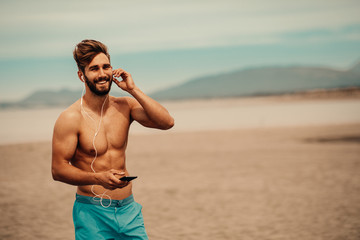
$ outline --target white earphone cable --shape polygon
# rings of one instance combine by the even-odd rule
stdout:
[[[107,190],[101,194],[97,194],[94,190],[95,185],[92,185],[91,187],[91,191],[94,195],[93,200],[96,201],[100,201],[101,206],[105,208],[108,208],[111,204],[112,200],[110,196],[105,193],[109,190]],[[97,128],[95,129],[95,133],[93,139],[92,144],[95,151],[95,155],[90,165],[91,168],[94,173],[96,173],[95,169],[94,169],[93,165],[96,159],[98,154],[97,151],[95,144],[95,139],[98,134],[100,130],[103,114],[103,109],[107,99],[109,95],[108,94],[104,101],[101,108],[101,113],[99,122]],[[85,110],[83,107],[83,99],[85,88],[85,84],[84,86],[80,100],[80,104],[81,112],[86,114],[94,123],[96,123],[95,119],[90,116]],[[104,197],[106,197],[110,200],[108,205],[104,205],[103,202]],[[100,198],[100,200],[95,199],[97,198]]]

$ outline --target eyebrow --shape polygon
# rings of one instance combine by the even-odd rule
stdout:
[[[93,65],[88,68],[90,69],[94,69],[100,67],[97,65]]]
[[[95,69],[99,67],[99,65],[93,65],[88,68],[90,69]],[[112,65],[110,64],[103,64],[103,67],[109,67]]]

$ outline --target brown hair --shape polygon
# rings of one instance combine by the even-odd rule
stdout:
[[[77,64],[79,70],[85,73],[85,67],[92,61],[94,57],[100,53],[104,53],[109,59],[110,62],[110,56],[107,49],[106,45],[100,42],[99,41],[86,39],[77,44],[73,52],[73,56]]]

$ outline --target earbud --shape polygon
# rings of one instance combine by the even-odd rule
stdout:
[[[107,95],[102,105],[101,109],[101,113],[99,122],[94,135],[93,138],[93,147],[95,151],[95,155],[90,165],[91,169],[95,174],[96,172],[93,166],[96,159],[97,159],[98,153],[95,144],[95,139],[99,133],[103,117],[103,112],[105,103],[109,96],[110,95]],[[94,195],[93,199],[97,198],[101,199],[96,201],[99,201],[102,207],[107,208],[111,205],[112,201],[111,196],[110,196],[106,194],[107,190],[101,194],[97,194],[93,189],[95,185],[91,185],[91,191]],[[82,94],[80,100],[80,106],[81,112],[86,114],[90,119],[96,123],[96,121],[87,113],[83,107],[83,100],[85,89],[86,82],[85,82],[84,75],[81,75],[81,78],[84,82],[85,83],[83,89]],[[108,205],[104,205],[103,203],[103,199],[109,199],[110,201]]]

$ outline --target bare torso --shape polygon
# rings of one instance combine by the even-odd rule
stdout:
[[[131,122],[130,113],[130,108],[125,98],[116,98],[109,96],[109,106],[103,114],[99,132],[95,138],[95,149],[93,143],[94,136],[100,120],[100,111],[96,114],[86,107],[83,108],[90,116],[80,109],[80,101],[78,101],[71,106],[69,110],[78,112],[81,116],[78,124],[79,128],[78,133],[78,141],[75,153],[71,161],[71,165],[88,172],[92,172],[91,165],[93,161],[94,172],[100,172],[114,169],[124,171],[127,177],[129,174],[126,168],[126,159],[125,152],[127,145],[128,133]],[[99,185],[95,185],[93,189],[95,193],[100,195],[105,192],[112,199],[116,199],[120,200],[132,195],[132,183],[123,188],[118,188],[114,190],[109,190]],[[91,190],[91,185],[78,186],[77,193],[83,195],[90,196],[94,196]],[[97,154],[95,159],[96,152]]]

